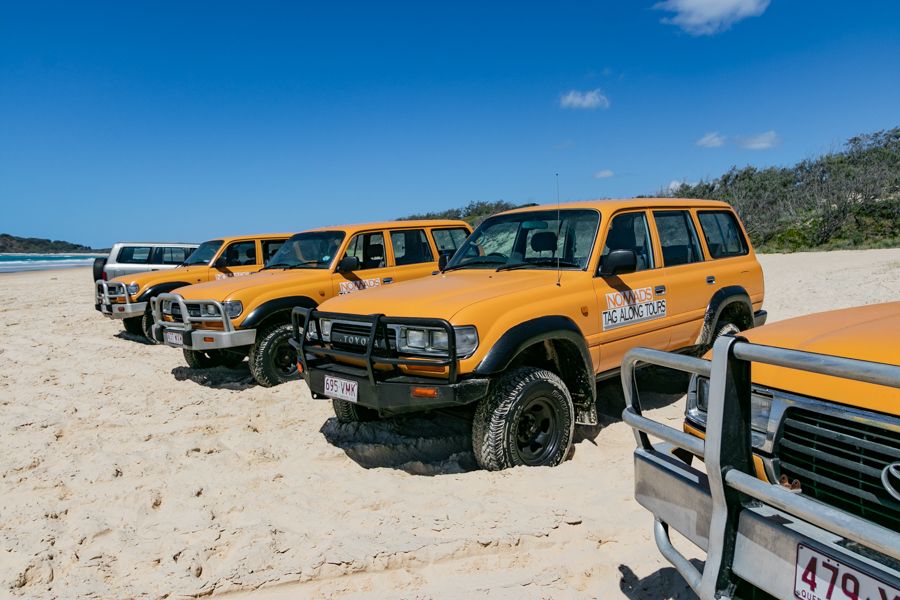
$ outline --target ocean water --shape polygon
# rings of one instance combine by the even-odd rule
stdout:
[[[101,255],[74,254],[70,255],[62,254],[0,254],[0,273],[55,269],[73,267],[83,267],[92,265],[94,258]]]

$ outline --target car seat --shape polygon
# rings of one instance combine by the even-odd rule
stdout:
[[[383,244],[370,244],[364,248],[364,258],[362,266],[363,269],[380,268],[385,266],[384,259],[384,248]]]
[[[246,251],[246,257],[241,265],[247,266],[251,266],[256,264],[256,247],[252,247]]]

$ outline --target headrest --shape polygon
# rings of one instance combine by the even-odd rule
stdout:
[[[557,235],[553,232],[544,231],[533,234],[531,241],[531,249],[536,252],[555,251],[557,246]]]
[[[367,252],[369,259],[380,259],[384,257],[384,248],[383,244],[370,244],[367,248]]]
[[[256,257],[256,249],[255,247],[251,247],[246,253],[247,258],[255,259]]]

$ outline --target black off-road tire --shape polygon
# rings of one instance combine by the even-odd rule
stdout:
[[[222,365],[222,360],[221,351],[215,350],[204,351],[200,350],[191,350],[187,348],[183,348],[183,354],[188,366],[194,369],[207,369],[216,367]]]
[[[131,317],[123,319],[123,325],[126,331],[131,334],[137,336],[144,337],[144,332],[142,328],[142,317]]]
[[[494,471],[522,465],[533,466],[556,466],[566,458],[571,447],[575,417],[571,396],[564,382],[555,374],[547,370],[523,366],[506,373],[492,386],[487,396],[479,402],[474,416],[472,433],[473,449],[477,463],[482,469]]]
[[[249,354],[250,371],[257,383],[264,387],[270,387],[293,380],[299,379],[296,363],[296,352],[288,342],[293,333],[292,325],[288,323],[278,323],[259,330],[257,334],[256,341],[251,348]]]
[[[741,329],[734,323],[727,321],[719,322],[712,340],[712,345],[721,335],[736,335],[740,333]]]
[[[142,317],[140,317],[141,321],[142,334],[150,344],[160,344],[153,336],[152,327],[154,323],[154,320],[151,307],[148,305]]]
[[[351,402],[338,399],[332,399],[333,408],[338,421],[342,423],[365,422],[378,420],[380,417],[376,410],[366,407],[360,406]]]
[[[227,368],[232,369],[238,368],[243,362],[247,355],[242,350],[242,348],[236,348],[234,349],[219,350],[219,358],[221,365]]]
[[[107,258],[95,258],[93,262],[92,269],[93,281],[99,280],[103,278],[103,270],[107,262]]]

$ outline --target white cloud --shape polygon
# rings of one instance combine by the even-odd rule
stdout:
[[[728,29],[735,23],[749,17],[761,16],[768,6],[771,0],[663,0],[654,5],[655,9],[675,12],[674,16],[662,19],[664,23],[676,25],[686,32],[692,35],[711,35]]]
[[[717,132],[709,132],[695,142],[697,146],[708,148],[714,148],[723,146],[727,137]]]
[[[609,178],[613,177],[615,173],[609,169],[602,169],[594,174],[594,179],[602,179]]]
[[[594,109],[599,108],[606,109],[610,107],[610,102],[600,89],[596,89],[587,91],[571,90],[567,92],[560,97],[560,107],[566,109]]]
[[[763,150],[771,148],[779,143],[780,139],[774,129],[755,135],[737,138],[738,145],[743,148],[753,150]]]

